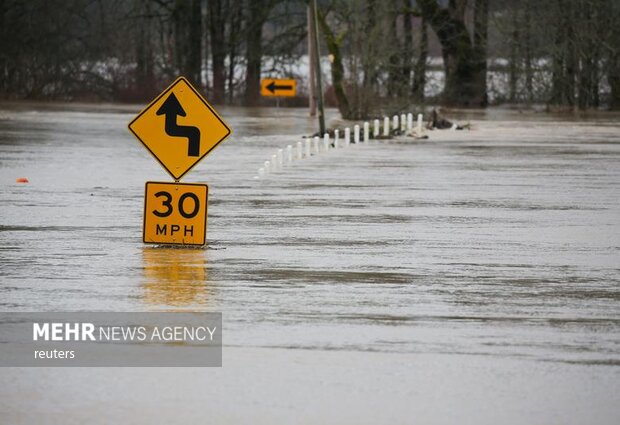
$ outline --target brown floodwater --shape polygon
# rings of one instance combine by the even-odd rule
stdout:
[[[223,311],[224,365],[221,369],[0,369],[0,416],[9,423],[191,423],[204,420],[217,423],[441,423],[616,424],[620,418],[620,123],[616,115],[598,114],[582,117],[502,110],[456,112],[451,116],[471,124],[471,131],[433,131],[428,140],[400,140],[356,145],[315,156],[256,180],[257,171],[272,154],[316,130],[305,109],[216,108],[235,133],[182,180],[209,183],[208,248],[195,250],[146,247],[141,238],[145,181],[170,181],[167,173],[125,128],[139,107],[0,103],[0,308],[4,311]],[[332,109],[327,121],[341,124]],[[18,177],[28,177],[29,184],[14,183]]]

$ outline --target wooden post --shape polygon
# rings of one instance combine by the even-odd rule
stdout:
[[[324,135],[326,130],[325,125],[324,109],[323,100],[323,91],[321,77],[320,52],[319,41],[318,14],[316,0],[311,0],[310,3],[312,9],[315,44],[316,87],[317,93],[318,117],[319,119],[320,135]]]
[[[312,117],[316,116],[316,101],[315,70],[314,64],[315,62],[315,41],[313,20],[311,7],[309,6],[307,10],[307,34],[308,55],[309,75],[308,79],[309,99],[309,113]]]

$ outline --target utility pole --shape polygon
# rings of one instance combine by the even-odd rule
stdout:
[[[316,82],[319,124],[320,130],[320,135],[323,136],[326,132],[324,115],[323,92],[321,78],[320,53],[319,42],[318,14],[316,0],[311,0],[310,3],[312,10],[314,32],[315,54],[316,78]]]
[[[311,117],[316,116],[316,96],[315,73],[315,42],[312,7],[308,5],[307,12],[307,34],[308,55],[309,77],[308,83],[309,87],[309,113]]]

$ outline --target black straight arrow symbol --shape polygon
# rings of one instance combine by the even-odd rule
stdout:
[[[184,137],[188,139],[188,156],[195,157],[200,156],[200,131],[197,127],[189,126],[182,126],[177,124],[176,120],[178,115],[185,117],[186,113],[179,102],[174,93],[171,93],[161,106],[156,113],[156,115],[165,115],[165,131],[169,136],[176,137]]]
[[[267,84],[266,88],[273,93],[275,93],[276,90],[292,90],[294,86],[290,85],[277,85],[275,81],[273,81],[268,85]]]

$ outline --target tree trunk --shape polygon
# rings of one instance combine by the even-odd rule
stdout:
[[[136,49],[135,53],[136,57],[136,72],[133,86],[136,96],[141,100],[146,100],[156,94],[155,90],[154,63],[151,42],[151,24],[148,17],[151,12],[149,3],[143,0],[139,0],[138,9],[142,15],[147,17],[139,19],[136,25]]]
[[[225,98],[225,91],[226,77],[225,66],[226,50],[225,27],[226,23],[223,4],[225,0],[209,0],[208,4],[208,8],[210,28],[210,40],[212,60],[213,85],[212,102],[216,104],[220,104],[224,102]]]
[[[333,60],[331,64],[331,68],[332,82],[338,103],[339,111],[343,119],[358,119],[351,109],[344,87],[344,68],[342,55],[340,49],[344,33],[339,36],[336,36],[325,20],[324,16],[319,10],[318,15],[319,23],[325,39],[328,51],[333,56]]]
[[[397,25],[398,12],[396,6],[388,2],[385,7],[388,7],[387,26],[386,30],[390,48],[388,72],[388,79],[387,90],[389,96],[395,96],[399,94],[401,86],[400,52],[396,29]]]
[[[186,75],[190,80],[198,89],[202,89],[201,67],[202,69],[202,48],[201,44],[202,38],[202,21],[201,0],[191,0],[191,12],[189,18],[189,23],[190,25],[188,35],[189,38],[188,43],[188,51],[186,67]]]
[[[484,71],[479,65],[479,61],[477,57],[468,32],[464,22],[464,18],[460,8],[461,2],[450,1],[448,9],[441,8],[435,0],[418,0],[418,4],[424,16],[428,21],[437,35],[442,46],[445,74],[445,86],[443,96],[444,104],[453,106],[476,107],[485,106],[485,96],[479,91],[478,84]]]
[[[524,59],[525,83],[526,97],[527,103],[531,103],[533,99],[533,78],[532,61],[531,18],[531,9],[533,5],[531,0],[525,0],[524,21],[523,27]]]
[[[208,69],[209,69],[210,47],[210,31],[204,29],[210,25],[208,7],[205,7],[203,13],[204,27],[203,25],[204,34],[203,34],[205,42],[204,45],[204,50],[202,56],[204,59],[204,64],[206,71],[204,74],[204,89],[205,93],[210,100],[212,98],[210,88],[210,82]]]
[[[552,68],[553,72],[552,77],[552,85],[549,103],[554,104],[563,104],[564,102],[563,96],[565,79],[564,72],[564,59],[565,55],[564,50],[564,46],[566,42],[566,29],[564,26],[564,20],[560,13],[562,2],[558,0],[556,4],[557,10],[554,41],[553,52],[553,63]]]
[[[228,96],[228,103],[232,105],[234,97],[234,87],[235,69],[237,62],[237,49],[239,42],[238,38],[239,30],[242,24],[243,19],[242,12],[242,4],[238,3],[234,3],[230,19],[231,19],[228,44],[229,56],[228,79],[228,88],[227,92]]]
[[[602,6],[603,12],[602,19],[599,25],[603,28],[609,28],[604,48],[606,50],[604,56],[606,60],[604,72],[606,73],[610,91],[608,101],[608,107],[612,110],[620,110],[620,49],[617,47],[620,46],[620,27],[617,22],[620,21],[620,6],[616,0],[606,0]]]
[[[246,20],[248,24],[246,32],[246,67],[245,106],[255,106],[259,104],[260,96],[261,63],[262,59],[262,34],[263,26],[269,14],[269,6],[265,0],[249,0],[249,5],[246,7],[248,11],[248,15]]]
[[[374,49],[371,51],[367,51],[366,54],[361,55],[363,74],[363,91],[364,95],[372,89],[377,83],[378,75],[375,62],[374,63],[373,57],[375,53]],[[366,4],[365,23],[367,29],[375,28],[377,24],[376,22],[377,14],[376,0],[367,0]]]
[[[7,29],[7,21],[6,17],[8,8],[4,0],[0,0],[0,51],[4,53],[0,55],[0,98],[5,97],[9,91],[9,71],[8,69],[9,61],[6,55],[7,49],[8,51],[9,35]]]
[[[598,15],[598,9],[599,3],[596,8],[592,3],[583,3],[580,8],[580,15],[577,19],[579,20],[581,31],[578,38],[578,50],[580,58],[580,72],[578,84],[578,107],[582,110],[599,106],[598,92],[599,86],[599,75],[600,49],[598,40],[593,39],[593,35],[597,33],[597,23],[604,21],[604,17]]]
[[[426,19],[422,16],[420,27],[420,35],[418,56],[415,67],[413,87],[412,88],[412,93],[415,100],[419,102],[424,102],[425,93],[424,95],[426,76],[426,71],[428,52],[428,32]]]
[[[486,107],[488,103],[487,88],[487,48],[488,26],[489,0],[476,0],[474,12],[474,44],[477,63],[476,62],[475,78],[476,90],[480,101],[479,106]]]
[[[259,104],[262,52],[262,45],[261,41],[262,31],[262,25],[260,26],[254,23],[249,24],[254,28],[248,30],[248,36],[246,40],[246,44],[247,48],[246,53],[246,61],[247,59],[245,81],[246,85],[245,90],[245,106],[255,106]]]
[[[510,50],[509,79],[509,98],[510,102],[516,102],[517,96],[517,84],[519,72],[518,71],[518,58],[519,34],[518,5],[516,1],[511,5],[512,23],[512,28]]]
[[[574,11],[571,3],[567,2],[564,6],[566,31],[567,31],[566,44],[566,62],[565,79],[566,81],[564,87],[565,88],[564,97],[566,104],[572,107],[575,105],[575,99],[576,79],[578,70],[575,29],[573,26],[575,24],[574,19]]]
[[[413,53],[413,35],[412,22],[413,16],[410,3],[410,0],[403,0],[404,11],[403,16],[403,23],[404,35],[403,48],[402,71],[401,79],[403,86],[400,91],[400,96],[407,96],[411,88],[411,77]]]
[[[188,0],[175,0],[172,12],[172,17],[174,25],[174,62],[177,73],[184,75],[187,74],[187,58],[189,50],[188,42],[189,38],[188,33],[188,22],[190,14]]]
[[[608,64],[607,74],[610,87],[610,93],[609,108],[612,110],[620,110],[620,52],[615,52],[617,53],[611,55]]]
[[[308,70],[309,68],[308,82],[309,94],[308,92],[309,104],[309,115],[313,117],[316,116],[317,110],[316,83],[316,78],[315,74],[316,70],[315,63],[316,58],[315,54],[316,50],[315,49],[316,37],[314,33],[315,27],[313,17],[312,6],[307,6],[307,39],[308,61]]]

